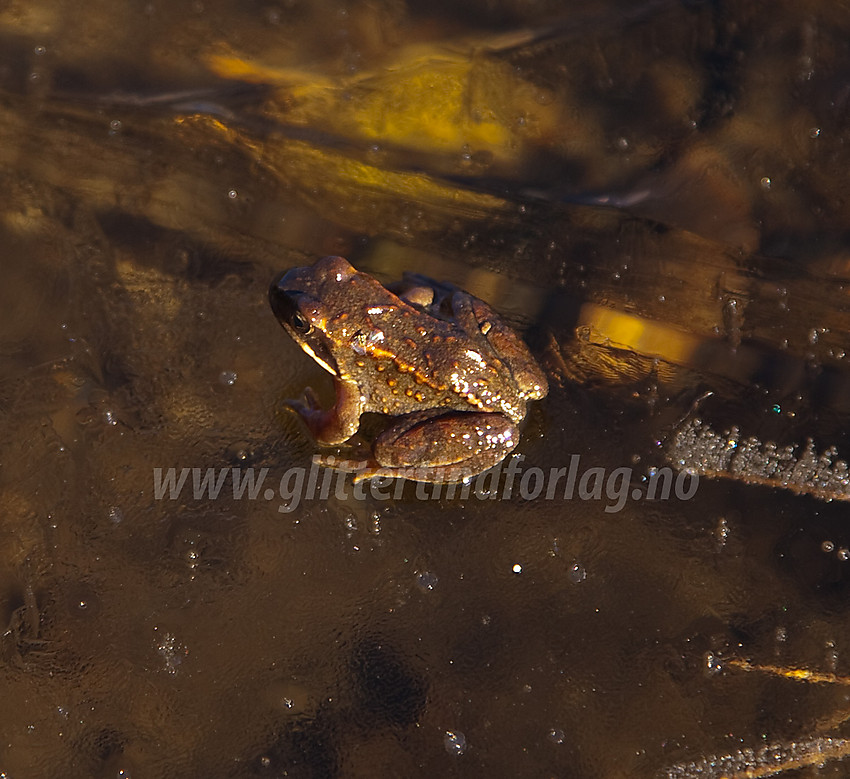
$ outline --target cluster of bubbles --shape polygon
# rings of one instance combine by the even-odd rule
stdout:
[[[850,471],[846,461],[837,459],[837,450],[833,447],[818,454],[811,439],[803,446],[781,446],[752,437],[743,438],[738,428],[734,427],[720,434],[699,419],[693,419],[682,426],[672,439],[668,455],[677,468],[702,475],[730,477],[747,482],[785,488],[801,494],[810,494],[827,500],[850,500]]]

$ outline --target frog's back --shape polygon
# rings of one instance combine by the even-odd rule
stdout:
[[[520,395],[505,365],[487,346],[470,340],[467,333],[455,323],[426,317],[402,303],[406,311],[394,311],[391,334],[383,358],[375,361],[368,404],[381,413],[398,414],[431,408],[442,408],[458,410],[476,410],[505,414],[517,421],[525,415],[525,400]]]

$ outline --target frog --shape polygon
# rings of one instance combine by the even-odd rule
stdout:
[[[400,282],[385,285],[367,273],[358,271],[343,257],[329,255],[311,265],[283,271],[270,283],[269,300],[273,313],[286,332],[313,360],[333,377],[337,402],[325,410],[309,387],[301,400],[287,400],[321,446],[337,446],[351,440],[359,430],[362,414],[379,413],[390,419],[387,427],[374,438],[368,459],[354,468],[346,461],[333,465],[332,457],[321,461],[328,466],[356,471],[356,481],[380,475],[424,482],[466,482],[502,462],[519,445],[519,426],[526,416],[529,402],[544,398],[548,393],[547,377],[520,336],[484,301],[450,283],[438,282],[419,274],[405,274]]]

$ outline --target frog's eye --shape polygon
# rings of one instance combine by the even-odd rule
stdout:
[[[312,325],[307,318],[303,316],[299,311],[293,311],[290,321],[294,330],[303,335],[309,334],[312,329]]]

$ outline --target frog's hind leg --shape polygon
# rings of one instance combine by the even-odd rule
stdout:
[[[517,426],[508,418],[499,414],[482,412],[449,411],[436,414],[431,410],[406,415],[378,436],[373,445],[374,455],[383,475],[403,477],[414,481],[435,482],[458,482],[471,478],[501,462],[518,445],[519,433]]]

